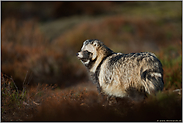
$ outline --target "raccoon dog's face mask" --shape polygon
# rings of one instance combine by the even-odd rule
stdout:
[[[93,41],[89,40],[86,40],[83,44],[83,45],[80,52],[77,53],[77,57],[82,61],[82,63],[86,65],[90,63],[90,62],[95,60],[98,54],[97,55],[97,50],[96,50],[98,46],[97,42],[96,42],[92,40]]]

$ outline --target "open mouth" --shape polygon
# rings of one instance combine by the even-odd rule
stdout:
[[[83,58],[79,57],[79,53],[76,54],[76,55],[78,59],[84,62],[85,62],[89,59],[86,58]]]
[[[78,57],[81,61],[86,62],[89,60],[85,58],[80,58]]]

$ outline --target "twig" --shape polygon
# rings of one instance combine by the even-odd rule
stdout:
[[[34,102],[36,101],[31,101],[36,105],[40,105],[41,104]]]
[[[172,91],[175,92],[177,92],[180,96],[182,89],[176,89]]]
[[[27,85],[29,84],[33,76],[32,77],[32,72],[31,72],[28,80]]]
[[[23,82],[23,90],[24,92],[25,82],[27,77],[28,71],[27,72]]]
[[[19,94],[18,88],[15,83],[12,77],[10,78],[14,84],[15,87],[18,94]],[[18,95],[17,96],[18,98]]]
[[[25,92],[26,88],[26,87],[30,82],[32,78],[32,71],[28,77],[28,71],[27,71],[23,84],[23,94]],[[27,80],[27,84],[26,81],[26,79]],[[27,78],[28,78],[29,79],[27,79]]]

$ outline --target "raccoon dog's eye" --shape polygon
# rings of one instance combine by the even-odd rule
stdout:
[[[89,54],[90,52],[86,50],[82,52],[85,54]]]
[[[83,54],[88,57],[90,57],[94,54],[90,52],[86,50],[87,51],[83,51]]]

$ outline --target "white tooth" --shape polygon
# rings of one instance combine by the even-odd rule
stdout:
[[[81,61],[84,65],[88,65],[90,61],[91,60],[88,60],[85,62],[81,60]]]
[[[88,61],[84,62],[84,64],[89,64],[90,60],[86,60]]]

